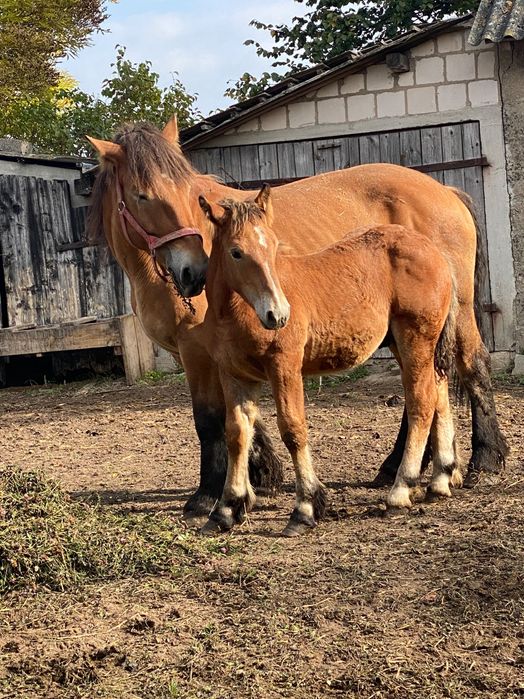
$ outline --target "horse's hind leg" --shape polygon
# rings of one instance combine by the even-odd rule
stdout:
[[[326,490],[315,473],[307,440],[307,430],[304,403],[303,385],[301,371],[301,362],[297,361],[294,369],[288,364],[284,367],[275,361],[271,368],[270,380],[276,405],[278,426],[282,439],[292,457],[296,479],[296,502],[288,523],[282,533],[286,536],[296,536],[311,528],[315,527],[317,522],[324,514],[326,503]]]
[[[491,362],[489,353],[482,342],[471,307],[460,309],[457,324],[457,371],[470,399],[472,420],[472,453],[468,466],[465,487],[472,487],[478,482],[480,471],[499,473],[510,449],[499,427],[490,375]]]
[[[450,487],[461,487],[463,478],[460,460],[457,454],[455,439],[455,432],[452,413],[449,399],[448,382],[447,378],[438,378],[437,383],[437,404],[431,431],[431,437],[433,456],[433,473],[429,488],[430,495],[441,497],[451,497]]]
[[[397,435],[393,449],[382,463],[375,477],[371,483],[371,487],[380,488],[384,486],[393,484],[404,453],[408,426],[408,420],[406,407],[404,407],[400,426]],[[422,460],[421,471],[424,472],[427,468],[432,459],[431,441],[428,439]]]

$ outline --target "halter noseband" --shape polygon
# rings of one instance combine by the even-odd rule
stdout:
[[[185,227],[173,231],[164,236],[160,237],[148,234],[147,232],[134,217],[127,207],[124,198],[117,171],[116,180],[117,209],[123,235],[127,242],[133,247],[137,247],[131,240],[127,229],[126,222],[132,227],[135,232],[139,234],[146,244],[153,262],[154,268],[157,274],[164,282],[169,283],[170,277],[163,272],[158,263],[156,255],[156,250],[160,247],[174,240],[189,236],[197,236],[204,242],[201,234],[197,229]],[[190,300],[182,296],[178,288],[177,284],[173,282],[176,290],[189,310],[194,314],[195,312]]]

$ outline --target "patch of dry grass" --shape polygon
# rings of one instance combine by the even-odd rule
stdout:
[[[213,548],[220,550],[216,541],[199,538],[186,531],[178,520],[166,513],[144,514],[114,512],[97,504],[89,504],[71,499],[56,482],[37,472],[11,471],[0,471],[0,594],[22,588],[36,589],[40,587],[61,591],[75,587],[85,580],[107,580],[156,574],[178,575],[183,568],[202,555],[207,555]]]

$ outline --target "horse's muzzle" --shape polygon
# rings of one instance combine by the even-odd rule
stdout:
[[[187,298],[199,295],[203,290],[205,285],[207,268],[207,264],[196,271],[192,267],[187,266],[182,269],[178,278],[174,270],[170,269],[169,271],[181,295]]]

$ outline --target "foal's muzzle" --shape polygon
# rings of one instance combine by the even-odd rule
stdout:
[[[285,327],[289,319],[289,314],[280,314],[269,310],[263,320],[261,318],[261,321],[264,327],[269,330],[275,329],[279,329]]]

